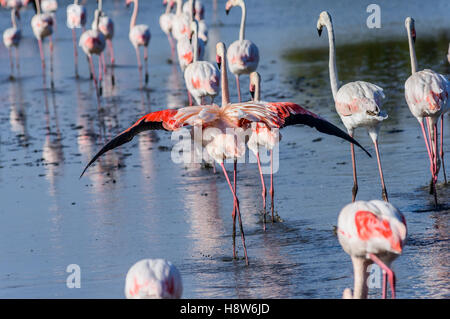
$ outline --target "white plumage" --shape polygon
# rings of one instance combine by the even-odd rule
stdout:
[[[144,259],[133,265],[129,270],[126,277],[125,290],[125,296],[129,299],[177,299],[181,298],[183,289],[181,275],[177,268],[170,262],[163,259]]]
[[[67,16],[66,23],[67,27],[71,29],[78,28],[85,26],[87,19],[87,12],[85,7],[81,5],[77,4],[72,4],[68,5],[66,10]]]

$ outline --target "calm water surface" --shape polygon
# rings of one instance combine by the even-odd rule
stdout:
[[[146,113],[187,103],[183,80],[177,65],[166,63],[170,52],[167,39],[158,26],[158,17],[164,11],[159,1],[142,1],[138,22],[149,24],[151,30],[149,90],[140,91],[134,51],[128,39],[128,25],[131,9],[126,9],[123,1],[105,1],[104,9],[115,21],[116,87],[106,78],[100,114],[84,57],[80,51],[80,80],[74,79],[71,34],[65,25],[65,7],[70,1],[60,1],[55,40],[55,90],[43,89],[38,47],[30,29],[31,9],[22,13],[21,69],[19,80],[9,81],[8,52],[0,45],[0,257],[0,298],[122,298],[125,275],[132,263],[146,257],[164,257],[180,267],[184,283],[184,298],[339,298],[344,288],[352,285],[352,271],[350,259],[341,248],[333,232],[340,209],[351,200],[352,174],[349,147],[347,143],[302,126],[284,129],[280,149],[280,166],[275,178],[276,211],[283,221],[270,225],[263,233],[261,215],[261,189],[257,167],[253,164],[239,165],[238,187],[250,263],[248,268],[242,260],[232,261],[231,220],[232,198],[224,177],[210,169],[174,164],[170,159],[171,140],[168,132],[149,132],[139,135],[130,143],[106,155],[79,180],[82,168],[104,143]],[[450,74],[446,59],[449,40],[449,1],[435,1],[431,8],[422,1],[378,1],[382,9],[382,29],[368,30],[365,25],[367,4],[359,1],[286,1],[248,0],[247,37],[259,46],[261,58],[258,70],[262,77],[262,98],[271,101],[294,101],[344,128],[334,109],[328,77],[328,38],[318,38],[315,26],[319,13],[327,9],[333,16],[336,33],[339,78],[344,83],[355,80],[369,81],[384,87],[387,98],[384,107],[389,115],[380,132],[380,150],[390,201],[406,215],[409,237],[403,254],[394,264],[400,298],[450,298],[449,271],[449,237],[450,187],[443,185],[440,177],[438,188],[440,207],[436,211],[427,187],[430,177],[426,152],[416,119],[412,117],[404,99],[403,86],[410,72],[408,46],[403,21],[408,14],[416,19],[418,60],[421,68],[429,67],[443,74]],[[223,41],[228,45],[237,38],[241,10],[233,9],[228,17],[224,13],[224,1],[219,1],[219,10],[214,15],[211,1],[204,0],[210,39],[206,57],[213,62],[216,41]],[[376,160],[357,150],[359,189],[358,200],[382,198]],[[66,266],[77,263],[81,268],[81,289],[66,289]],[[355,137],[374,154],[374,149],[366,132],[360,129]],[[9,12],[2,10],[0,14],[0,30],[9,26]],[[243,76],[241,84],[244,97],[248,98],[248,79]],[[229,73],[232,100],[236,101],[235,83]],[[445,137],[450,136],[450,121],[448,115],[445,119]],[[94,2],[88,1],[88,11],[92,19]],[[370,297],[379,297],[380,289],[373,289]],[[238,237],[238,254],[243,254]],[[444,151],[450,155],[448,142]]]

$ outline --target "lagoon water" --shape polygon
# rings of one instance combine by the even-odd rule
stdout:
[[[70,1],[59,1],[55,42],[55,90],[43,89],[38,47],[30,29],[31,8],[22,12],[22,42],[20,48],[20,74],[17,80],[9,81],[8,51],[0,45],[0,284],[0,298],[123,298],[125,275],[131,265],[142,258],[165,258],[172,261],[182,272],[185,298],[340,298],[344,288],[353,285],[351,261],[339,244],[333,231],[340,209],[351,201],[352,173],[349,144],[303,126],[284,128],[279,154],[279,169],[274,178],[276,209],[281,221],[268,224],[266,232],[262,230],[260,181],[256,164],[239,164],[238,189],[250,263],[247,268],[243,259],[232,261],[232,197],[223,174],[195,165],[182,165],[171,162],[171,135],[166,132],[145,132],[131,142],[104,156],[79,179],[82,169],[103,144],[148,112],[188,104],[183,79],[177,64],[167,64],[170,51],[167,39],[158,26],[158,17],[164,11],[160,1],[141,1],[138,22],[148,24],[151,30],[149,90],[140,91],[135,53],[128,39],[128,25],[131,12],[122,1],[104,1],[104,10],[115,20],[116,87],[106,78],[100,114],[84,56],[80,50],[80,80],[74,77],[71,31],[65,26],[65,7]],[[328,77],[328,41],[326,33],[319,38],[315,29],[319,12],[326,9],[332,14],[336,36],[338,72],[341,83],[362,79],[383,87],[387,96],[383,109],[389,114],[380,131],[380,150],[390,201],[404,213],[408,224],[408,240],[403,255],[394,262],[399,298],[450,298],[449,237],[450,185],[444,185],[441,173],[438,186],[440,206],[436,210],[428,188],[430,174],[427,156],[419,125],[408,109],[404,96],[404,83],[410,73],[409,56],[404,20],[409,14],[416,19],[417,40],[416,44],[419,68],[430,68],[447,76],[450,72],[446,58],[450,37],[450,3],[445,0],[435,0],[432,7],[424,1],[377,1],[381,9],[381,29],[367,29],[366,5],[359,1],[300,1],[248,0],[246,37],[258,45],[261,58],[258,70],[262,78],[262,99],[270,101],[293,101],[344,128],[334,109]],[[217,13],[213,9],[213,1],[203,0],[210,34],[205,58],[215,61],[215,42],[222,41],[228,45],[237,38],[241,9],[234,8],[225,16],[225,1],[218,1]],[[376,160],[356,150],[359,185],[358,200],[382,199]],[[67,265],[78,264],[81,270],[81,288],[66,288]],[[356,131],[356,139],[374,155],[373,144],[364,129]],[[450,117],[446,115],[444,128],[445,152],[450,155]],[[9,11],[0,10],[0,30],[9,26]],[[242,77],[241,85],[244,98],[249,99],[247,77]],[[234,78],[229,74],[232,102],[237,100]],[[370,291],[370,298],[379,298],[382,290],[375,288]],[[92,17],[95,1],[88,1],[89,21]],[[237,237],[238,253],[241,258],[244,252]]]

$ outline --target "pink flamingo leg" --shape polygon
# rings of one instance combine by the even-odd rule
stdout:
[[[54,88],[54,72],[53,63],[54,49],[53,42],[51,34],[49,38],[50,56],[50,68],[51,84],[51,88]]]
[[[104,77],[106,78],[107,72],[105,57],[105,55],[106,54],[102,53],[100,55],[102,63],[102,69]]]
[[[102,90],[103,92],[102,85],[102,81],[103,77],[102,72],[103,74],[103,63],[102,63],[104,59],[101,57],[103,57],[103,53],[102,52],[99,56],[98,61],[98,74],[99,72],[98,78],[98,82],[99,96],[102,96]]]
[[[139,48],[140,47],[136,46],[136,53],[137,61],[138,65],[139,75],[140,88],[142,88],[142,67],[140,55]]]
[[[240,226],[241,233],[241,237],[243,244],[244,251],[246,263],[246,265],[249,265],[248,259],[246,246],[245,242],[245,238],[243,230],[242,223],[239,206],[239,201],[234,190],[227,173],[224,165],[222,161],[221,166],[222,168],[227,181],[234,198],[234,200],[236,203],[236,210],[238,215]]]
[[[8,48],[9,57],[10,61],[10,67],[11,71],[10,78],[11,80],[14,79],[14,66],[13,59],[12,55],[11,48]]]
[[[272,224],[274,221],[274,192],[273,173],[273,150],[270,150],[270,157],[271,165],[270,163],[271,173],[270,189],[269,191],[271,198],[271,206]]]
[[[189,105],[190,106],[194,105],[193,104],[192,97],[189,91],[190,90],[187,90]]]
[[[46,70],[45,62],[45,58],[42,44],[42,40],[40,39],[38,39],[38,43],[40,52],[41,62],[43,73],[43,83],[45,88],[46,79],[46,75],[45,68]]]
[[[383,198],[387,203],[388,201],[388,197],[385,185],[383,174],[380,157],[379,153],[378,142],[379,141],[375,141],[374,143],[376,152],[377,159],[379,171],[382,187],[382,194]]]
[[[72,30],[73,47],[74,49],[74,59],[75,77],[78,78],[79,78],[78,69],[78,58],[77,43],[77,39],[75,29],[73,29]]]
[[[95,88],[96,92],[97,99],[99,102],[99,94],[97,80],[94,73],[94,66],[92,58],[92,56],[89,56],[89,60],[88,58],[90,68],[90,72],[92,75]]]
[[[115,62],[114,51],[113,47],[112,42],[109,38],[107,41],[107,42],[110,54],[111,60],[111,83],[114,88],[115,84],[115,80],[114,69]]]
[[[145,70],[145,85],[147,85],[149,81],[148,64],[148,47],[146,46],[144,46],[144,54]]]
[[[168,36],[168,40],[171,48],[171,58],[170,62],[172,63],[175,59],[175,48],[174,41],[170,34],[170,33],[166,36]]]
[[[384,271],[382,271],[382,299],[386,299],[387,283],[387,273]]]
[[[391,269],[381,261],[378,257],[373,254],[368,254],[369,258],[374,262],[379,265],[383,272],[387,274],[388,280],[390,284],[391,290],[391,298],[394,299],[396,298],[395,289],[395,275]],[[384,290],[383,295],[385,299],[386,297],[386,293]]]
[[[356,197],[358,190],[357,176],[356,167],[356,161],[354,149],[354,146],[351,142],[351,155],[352,159],[353,175],[354,184],[352,190],[352,202],[355,202]],[[352,137],[353,137],[353,134],[348,134]]]
[[[233,221],[233,243],[235,243],[236,229],[236,201],[234,198],[233,203],[233,209],[232,213]],[[234,163],[233,178],[233,183],[234,193],[236,194],[237,173],[236,168],[236,159]],[[235,246],[233,246],[233,258],[236,259],[237,257],[236,258]]]
[[[236,75],[236,80],[238,95],[238,101],[240,104],[241,100],[241,95],[240,88],[239,75]]]
[[[446,169],[445,171],[444,156],[443,142],[444,128],[444,114],[442,114],[441,117],[441,126],[440,145],[440,155],[442,163],[443,172],[444,178],[444,183],[447,184]]]
[[[17,72],[19,72],[20,68],[19,61],[19,52],[17,47],[15,47],[15,51],[16,63]]]
[[[263,207],[263,229],[265,232],[266,228],[266,189],[263,175],[261,167],[259,153],[259,149],[256,155],[258,166],[259,171],[261,180],[262,188]]]

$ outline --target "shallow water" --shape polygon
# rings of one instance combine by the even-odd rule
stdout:
[[[142,1],[138,21],[149,24],[151,30],[149,90],[140,91],[134,51],[128,40],[128,20],[132,10],[124,7],[124,1],[105,1],[104,9],[115,21],[116,85],[113,89],[107,77],[99,115],[93,86],[89,80],[86,61],[80,51],[80,80],[74,79],[71,32],[65,26],[65,10],[59,10],[55,42],[55,90],[43,89],[38,47],[29,27],[31,10],[22,13],[23,39],[20,49],[21,71],[17,80],[10,82],[8,52],[0,45],[0,133],[0,257],[0,298],[122,298],[126,271],[134,262],[147,257],[162,257],[172,261],[182,272],[185,298],[339,298],[344,288],[352,285],[352,271],[350,259],[341,248],[333,232],[340,209],[351,200],[352,172],[348,143],[301,126],[284,129],[280,149],[280,166],[275,178],[276,210],[283,222],[268,223],[266,232],[262,231],[260,182],[256,164],[239,165],[238,189],[250,263],[247,268],[243,260],[232,261],[231,218],[232,198],[224,176],[209,169],[175,164],[170,160],[170,134],[166,132],[145,132],[130,143],[106,155],[79,180],[82,169],[104,142],[127,127],[145,113],[188,103],[178,65],[167,64],[170,51],[167,40],[159,27],[157,18],[163,10],[159,1]],[[338,71],[342,83],[359,79],[372,82],[384,88],[387,98],[383,107],[389,115],[380,132],[380,149],[389,198],[407,217],[409,237],[403,255],[394,262],[399,298],[446,298],[450,296],[449,273],[449,237],[450,187],[442,185],[442,173],[438,185],[440,207],[435,211],[432,196],[428,194],[429,171],[427,156],[417,121],[411,115],[404,99],[403,85],[410,72],[407,41],[403,23],[406,14],[416,18],[418,65],[447,75],[450,71],[445,59],[449,41],[448,1],[434,1],[434,7],[425,7],[421,1],[378,1],[382,9],[382,29],[370,30],[365,27],[365,6],[349,1],[339,6],[332,1],[289,1],[249,0],[247,34],[259,47],[261,58],[258,70],[262,77],[262,96],[264,100],[297,102],[343,128],[333,106],[328,76],[328,38],[319,38],[315,29],[318,14],[325,9],[332,13],[336,31]],[[219,39],[229,45],[237,37],[240,13],[236,8],[226,17],[221,0],[217,14],[213,15],[212,2],[205,0],[210,39],[206,56],[213,61],[215,44]],[[376,161],[357,149],[359,187],[358,200],[382,198]],[[81,269],[81,289],[66,288],[66,266],[77,263]],[[357,140],[374,154],[370,139],[363,129],[356,132]],[[2,9],[0,19],[1,30],[9,26],[9,13]],[[242,77],[242,93],[248,98],[248,80]],[[236,101],[235,83],[229,73],[232,100]],[[448,115],[445,119],[445,137],[450,136],[450,121]],[[371,297],[380,297],[380,289],[371,289]],[[89,1],[88,10],[92,17],[94,4]],[[238,253],[241,258],[243,253],[238,236]],[[69,2],[61,1],[60,9]],[[444,152],[450,153],[448,142]]]

